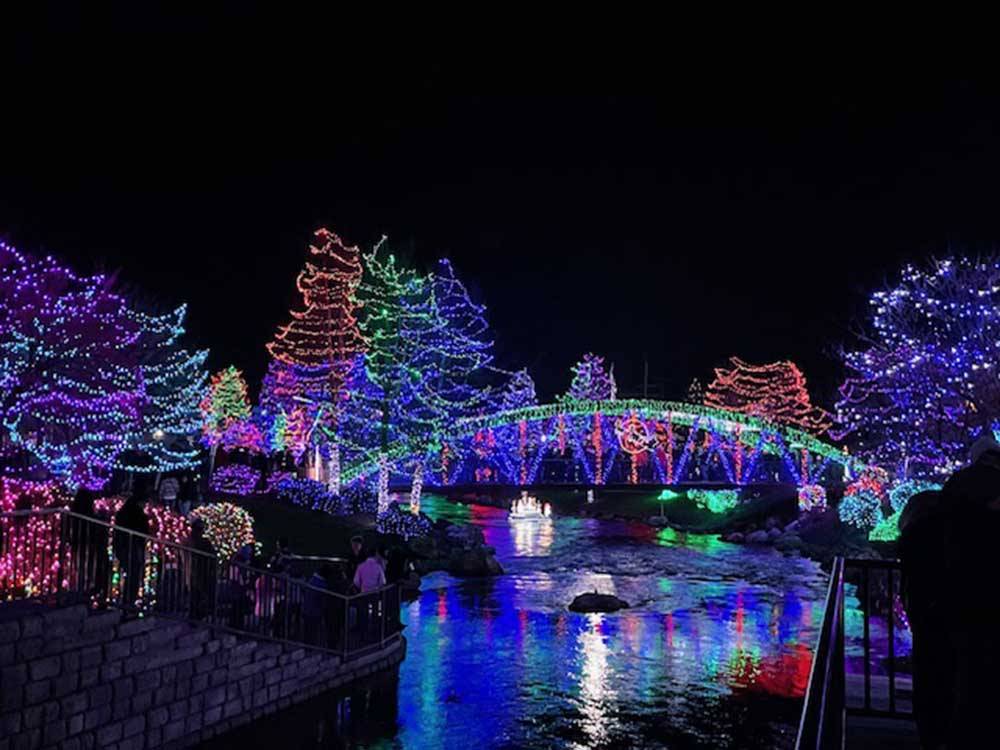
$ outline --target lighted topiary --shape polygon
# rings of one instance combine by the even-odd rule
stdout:
[[[880,499],[874,492],[862,490],[850,495],[847,495],[842,499],[838,509],[839,517],[842,522],[864,530],[873,529],[883,518]]]
[[[826,491],[821,485],[804,485],[798,489],[798,506],[800,511],[804,512],[825,510],[826,506]]]
[[[920,492],[941,490],[942,486],[936,483],[920,480],[906,480],[896,485],[890,490],[889,495],[890,504],[894,512],[900,512],[912,497]]]
[[[229,464],[218,469],[213,472],[209,485],[212,490],[219,493],[243,496],[252,494],[260,480],[260,472],[248,466],[237,464]]]
[[[736,507],[739,499],[739,492],[736,490],[700,490],[696,489],[687,491],[688,497],[696,503],[701,508],[709,510],[710,512],[718,514],[726,512]]]
[[[900,535],[900,531],[898,525],[902,510],[900,510],[878,522],[878,524],[869,532],[868,539],[871,541],[880,541],[887,542],[896,541]]]
[[[221,560],[229,560],[239,550],[245,546],[254,544],[253,519],[250,513],[244,509],[231,503],[223,502],[200,507],[191,513],[191,519],[203,521],[205,536]]]

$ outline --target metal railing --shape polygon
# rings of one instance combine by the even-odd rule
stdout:
[[[164,540],[61,509],[0,513],[0,600],[30,599],[54,602],[84,602],[94,608],[115,607],[133,613],[200,622],[213,627],[258,638],[300,644],[333,652],[348,660],[383,648],[400,637],[400,592],[398,584],[359,594],[340,593],[232,560],[221,560],[214,554]]]
[[[795,750],[830,750],[843,747],[845,719],[844,626],[844,559],[837,557],[834,562],[826,601],[822,630],[816,647],[802,713]]]
[[[862,679],[860,701],[854,690],[848,689],[847,709],[850,714],[894,718],[911,718],[913,704],[903,696],[900,684],[900,656],[897,652],[897,637],[908,628],[905,611],[902,606],[902,595],[904,584],[902,564],[895,560],[875,560],[847,559],[845,563],[845,575],[847,582],[856,584],[860,612],[862,616]],[[872,625],[876,622],[884,625],[884,634],[874,634]],[[854,683],[853,674],[849,674],[849,689]],[[877,665],[879,674],[873,674],[873,669]]]
[[[816,649],[802,713],[796,746],[797,750],[822,750],[843,749],[847,716],[873,716],[887,718],[912,718],[911,702],[901,698],[899,660],[896,650],[897,635],[908,626],[899,600],[904,584],[901,564],[894,560],[845,559],[837,557],[833,566],[820,636]],[[861,619],[861,646],[862,662],[860,675],[848,670],[845,648],[845,586],[848,582],[856,585]],[[885,622],[884,651],[875,648],[876,642],[872,622]],[[876,663],[884,673],[884,690],[874,691],[874,685],[883,685],[883,676],[872,674]],[[861,681],[857,687],[855,677]]]

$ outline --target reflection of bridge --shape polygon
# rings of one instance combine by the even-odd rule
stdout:
[[[554,485],[736,486],[761,483],[838,484],[862,466],[844,451],[805,432],[735,412],[679,402],[640,400],[578,401],[530,407],[462,420],[449,430],[437,436],[432,450],[421,451],[405,445],[396,446],[387,453],[392,484],[408,483],[418,462],[424,465],[424,484],[431,486],[505,485],[509,486]],[[344,466],[343,479],[347,482],[372,479],[379,473],[379,457],[372,457]]]

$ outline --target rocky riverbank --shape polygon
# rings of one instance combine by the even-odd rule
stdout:
[[[494,549],[486,544],[482,530],[470,524],[456,524],[440,520],[435,522],[429,534],[409,540],[408,547],[418,572],[423,574],[439,570],[443,570],[460,577],[479,577],[500,575],[504,570],[496,559]]]

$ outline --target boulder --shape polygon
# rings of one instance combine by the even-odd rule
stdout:
[[[664,516],[660,516],[652,516],[647,519],[647,523],[652,526],[659,528],[665,527],[669,524],[669,520]]]
[[[575,597],[568,607],[570,611],[582,613],[606,613],[615,612],[629,607],[628,603],[613,595],[594,592],[581,594]]]
[[[775,543],[775,548],[781,551],[785,551],[800,550],[803,546],[803,541],[798,535],[786,533],[780,536]]]
[[[768,530],[767,535],[770,540],[774,540],[778,538],[783,534],[782,530],[778,527],[773,527]]]
[[[722,540],[728,542],[732,543],[741,544],[745,542],[745,537],[743,533],[737,532],[733,532],[722,537]]]
[[[471,550],[458,551],[451,556],[447,569],[451,574],[461,577],[484,577],[502,575],[503,569],[493,555],[482,546]]]
[[[766,544],[769,540],[768,533],[763,530],[759,530],[753,532],[746,536],[746,542],[750,544]]]
[[[464,549],[471,549],[484,544],[485,540],[482,530],[479,528],[470,524],[454,524],[446,528],[445,532],[447,536],[448,544],[460,547]]]

